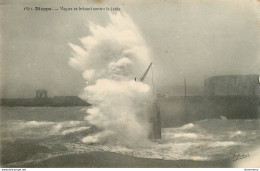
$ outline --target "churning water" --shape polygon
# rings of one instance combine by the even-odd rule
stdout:
[[[34,108],[28,107],[4,107],[1,111],[1,163],[5,166],[10,166],[21,165],[27,163],[39,162],[53,157],[68,154],[73,154],[95,152],[113,152],[143,158],[152,158],[168,160],[177,160],[181,159],[198,160],[208,160],[231,159],[234,154],[241,153],[248,153],[256,147],[260,139],[259,120],[231,120],[211,119],[187,124],[183,126],[174,128],[162,128],[162,139],[154,141],[145,141],[142,145],[134,147],[124,146],[119,143],[115,144],[107,142],[100,142],[89,144],[84,143],[82,139],[87,136],[101,132],[83,119],[85,116],[85,109],[78,107],[65,107],[61,108],[45,107]]]

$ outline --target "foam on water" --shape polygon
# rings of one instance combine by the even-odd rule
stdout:
[[[175,139],[176,138],[181,138],[179,137],[186,138],[196,138],[199,136],[193,133],[176,133],[178,134],[174,134]]]
[[[226,126],[227,130],[229,130],[229,125],[234,131],[235,137],[230,135],[231,132],[227,131],[220,132],[216,126],[213,132],[212,129],[208,129],[209,124],[213,121],[221,123],[222,122],[228,122],[225,120],[204,120],[204,121],[195,123],[191,123],[177,128],[162,128],[162,134],[163,138],[161,140],[151,141],[147,141],[144,146],[133,148],[128,148],[123,146],[103,144],[90,145],[80,144],[82,143],[70,144],[71,143],[65,144],[69,151],[73,151],[77,153],[81,153],[97,151],[102,151],[113,152],[130,155],[137,157],[162,159],[169,160],[178,160],[182,159],[193,160],[212,160],[223,159],[225,158],[230,159],[234,153],[238,152],[242,149],[248,149],[255,145],[254,142],[248,142],[246,138],[251,136],[255,141],[259,140],[259,136],[255,136],[255,131],[260,132],[259,130],[252,130],[248,124],[258,124],[258,121],[252,119],[251,123],[247,121],[239,121],[239,122],[231,120],[230,122],[231,124]],[[244,127],[240,127],[241,122],[244,123]],[[240,131],[239,129],[244,130]],[[232,123],[235,122],[236,124]]]
[[[150,131],[149,116],[148,108],[152,103],[152,92],[149,85],[143,82],[135,81],[135,77],[140,77],[150,63],[150,54],[146,43],[137,27],[128,14],[119,12],[115,14],[108,13],[109,21],[105,26],[96,24],[89,22],[88,28],[91,33],[87,36],[80,39],[81,45],[69,44],[72,49],[72,56],[68,62],[73,68],[82,72],[82,76],[86,83],[86,86],[80,96],[84,100],[92,104],[91,108],[87,110],[87,114],[85,120],[99,128],[103,132],[83,137],[82,142],[89,144],[96,143],[100,143],[104,142],[114,144],[123,144],[127,146],[135,146],[139,145],[147,139]]]
[[[260,140],[260,120],[232,120],[210,119],[205,120],[194,123],[190,123],[176,128],[162,128],[162,139],[154,141],[146,141],[143,145],[131,148],[121,145],[102,143],[98,143],[89,145],[81,142],[84,137],[95,137],[86,135],[93,135],[92,132],[87,132],[91,129],[89,124],[86,121],[76,120],[77,114],[81,110],[78,108],[69,109],[43,108],[15,108],[8,108],[8,117],[2,118],[10,118],[1,123],[1,142],[6,141],[7,145],[17,140],[16,144],[21,142],[30,143],[30,140],[35,146],[38,142],[38,145],[48,147],[49,151],[45,153],[34,153],[28,158],[23,161],[10,163],[10,167],[17,164],[35,162],[62,155],[80,153],[85,153],[98,151],[103,152],[112,152],[144,158],[152,158],[168,160],[178,160],[182,159],[199,160],[214,160],[231,159],[234,154],[240,153],[245,154],[249,153],[248,161],[245,159],[235,162],[233,167],[238,167],[245,166],[254,160],[257,161],[257,145]],[[29,120],[12,119],[31,112],[35,112],[35,115],[31,114]],[[44,114],[52,112],[53,120],[48,120],[50,117],[40,120]],[[71,120],[56,120],[62,116]],[[12,113],[17,111],[16,117],[12,116]],[[63,115],[58,114],[62,111]],[[41,114],[37,115],[40,110]]]
[[[35,162],[62,155],[79,153],[100,152],[111,152],[144,158],[151,158],[169,160],[179,160],[183,159],[190,160],[213,160],[232,159],[233,154],[251,152],[253,147],[260,141],[260,131],[258,128],[259,120],[243,121],[245,120],[222,120],[210,119],[174,128],[162,128],[162,140],[147,141],[139,146],[131,147],[127,147],[119,144],[103,143],[97,143],[89,145],[81,142],[81,139],[85,137],[95,137],[93,136],[86,136],[85,132],[91,128],[83,121],[48,122],[12,120],[1,124],[9,125],[4,131],[4,138],[8,137],[11,139],[21,139],[28,138],[32,140],[40,139],[44,138],[44,141],[40,140],[40,145],[44,146],[53,151],[46,153],[40,153],[23,162]],[[220,130],[218,125],[211,124],[212,122],[216,122],[220,125],[224,125],[226,131]],[[56,139],[50,137],[59,135],[60,138]],[[60,150],[58,148],[63,146],[65,147]],[[252,152],[252,157],[257,154]],[[70,136],[66,138],[62,138],[62,137]],[[75,139],[75,141],[70,140]]]
[[[194,127],[195,125],[192,123],[188,123],[190,124],[186,124],[180,127],[182,129],[189,129]]]
[[[54,135],[65,135],[86,130],[90,128],[86,122],[84,121],[74,121],[56,122],[36,121],[11,120],[13,121],[7,121],[1,125],[2,131],[4,136],[0,138],[3,140],[10,140],[14,141],[18,139],[25,139],[23,138],[35,139],[47,137]]]
[[[64,135],[71,134],[71,133],[83,131],[88,129],[91,127],[78,127],[76,128],[67,129],[63,131],[62,130],[62,135]]]

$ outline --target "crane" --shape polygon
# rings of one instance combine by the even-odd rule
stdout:
[[[152,139],[161,139],[161,126],[160,111],[160,107],[159,109],[158,105],[156,100],[153,104],[153,111],[150,117],[150,123],[152,124],[151,131],[149,137]],[[144,73],[139,79],[140,82],[143,82],[147,75],[152,65],[152,61]],[[153,86],[153,95],[154,93],[154,84]],[[152,77],[152,85],[153,83],[153,75]],[[136,78],[135,79],[136,81]]]
[[[150,69],[152,65],[152,64],[151,62],[149,66],[144,73],[139,79],[140,82],[143,82],[146,76]]]
[[[143,82],[147,75],[149,71],[152,66],[153,62],[152,64],[152,61],[144,73],[139,79],[140,82]],[[153,71],[152,74],[152,81],[153,93],[154,95],[154,89],[153,76]],[[136,82],[136,77],[135,80]]]

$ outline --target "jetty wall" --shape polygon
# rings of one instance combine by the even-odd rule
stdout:
[[[80,106],[89,106],[90,104],[88,103],[76,96],[56,96],[52,98],[2,98],[1,101],[1,106],[10,106],[10,107],[14,106],[33,107],[40,107],[49,106],[53,107]]]
[[[187,123],[194,122],[205,119],[218,118],[219,120],[222,115],[228,119],[255,119],[260,118],[260,109],[259,111],[260,103],[259,96],[231,96],[227,97],[221,96],[191,96],[189,97],[163,97],[159,99],[159,103],[161,115],[161,119],[162,127],[170,127],[179,126]]]

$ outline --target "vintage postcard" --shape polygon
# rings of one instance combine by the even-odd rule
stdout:
[[[260,2],[256,0],[138,0],[130,1],[110,0],[0,0],[0,7],[1,66],[0,83],[1,106],[0,123],[1,158],[0,163],[1,168],[153,168],[259,168],[260,148],[260,78]]]

